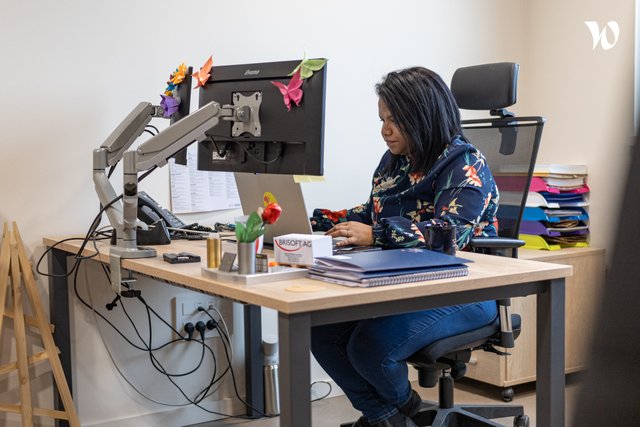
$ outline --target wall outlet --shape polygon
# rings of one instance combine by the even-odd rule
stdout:
[[[177,296],[172,299],[173,326],[183,336],[187,335],[184,331],[184,325],[189,322],[195,324],[199,321],[203,321],[205,324],[211,319],[206,312],[198,310],[199,306],[205,308],[217,321],[219,317],[215,309],[217,308],[228,326],[233,323],[232,315],[231,302],[203,294],[200,296],[189,295]],[[217,332],[207,330],[205,334],[205,338],[214,338],[219,336]],[[196,331],[193,336],[197,338],[199,333]],[[233,332],[229,331],[230,335]]]

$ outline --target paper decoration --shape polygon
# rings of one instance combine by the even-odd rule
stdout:
[[[181,63],[170,76],[167,82],[167,87],[162,95],[160,95],[162,99],[160,105],[163,110],[163,117],[168,118],[177,111],[180,103],[180,99],[173,96],[177,86],[183,82],[186,76],[187,67],[185,63]]]
[[[168,96],[173,96],[173,93],[177,86],[185,79],[186,75],[187,67],[185,63],[181,63],[176,69],[170,76],[169,80],[167,82],[167,87],[165,90],[164,94]]]
[[[166,95],[160,95],[162,99],[160,105],[163,110],[163,117],[168,118],[177,111],[179,107],[180,101],[172,96]]]
[[[300,71],[301,80],[307,79],[311,77],[315,71],[319,71],[323,68],[327,61],[326,59],[308,59],[305,51],[304,57],[300,64],[289,74],[292,75],[298,71]]]
[[[170,76],[170,80],[166,83],[174,85],[174,87],[180,84],[186,77],[187,67],[185,63],[181,63],[178,67],[174,73]]]
[[[171,83],[170,83],[165,90],[164,94],[168,96],[172,96],[174,91],[176,87],[177,86]]]
[[[302,82],[300,75],[300,71],[296,71],[292,77],[288,85],[286,85],[280,82],[272,81],[270,82],[276,86],[277,86],[283,96],[284,103],[286,106],[289,112],[291,108],[291,101],[295,102],[297,106],[300,104],[303,94],[303,92],[301,88]]]
[[[194,72],[192,76],[196,79],[196,87],[194,88],[202,87],[206,84],[211,74],[212,67],[213,63],[212,56],[210,56],[204,64],[199,71]]]

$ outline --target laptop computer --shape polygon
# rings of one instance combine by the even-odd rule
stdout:
[[[282,213],[278,221],[265,227],[264,240],[264,245],[272,247],[274,237],[292,233],[303,234],[326,234],[322,231],[313,231],[309,219],[309,214],[306,208],[300,184],[295,181],[292,175],[267,174],[241,173],[234,174],[243,212],[246,216],[260,207],[264,207],[265,195],[269,193],[282,208]],[[333,238],[333,254],[380,250],[380,246],[346,246],[336,247],[336,242],[345,238]]]
[[[313,234],[300,184],[294,181],[293,175],[265,174],[243,173],[235,173],[235,179],[243,212],[246,216],[260,207],[264,207],[265,194],[270,194],[282,208],[282,213],[278,221],[265,227],[264,245],[273,245],[273,237],[292,233],[307,234]]]

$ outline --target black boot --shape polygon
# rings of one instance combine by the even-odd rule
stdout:
[[[383,421],[371,425],[371,427],[418,427],[410,418],[399,412]]]
[[[405,403],[402,407],[398,408],[401,413],[411,418],[415,416],[419,411],[421,407],[422,402],[422,398],[420,396],[416,391],[412,389],[411,392],[411,396],[407,403]]]

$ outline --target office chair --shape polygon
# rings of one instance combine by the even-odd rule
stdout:
[[[517,238],[521,219],[525,205],[545,119],[541,117],[517,117],[505,109],[516,102],[517,82],[519,67],[516,63],[496,63],[460,68],[453,75],[451,89],[459,107],[463,109],[490,111],[491,118],[466,120],[462,121],[464,136],[484,154],[497,182],[501,195],[501,200],[498,212],[498,238],[473,238],[469,246],[473,251],[495,255],[517,257],[517,248],[525,244]],[[420,350],[409,358],[408,362],[418,370],[420,387],[433,387],[439,383],[439,402],[423,402],[420,410],[413,420],[419,426],[449,427],[462,426],[498,426],[489,419],[508,417],[514,417],[514,427],[529,427],[529,418],[524,413],[523,406],[507,405],[455,405],[453,397],[455,379],[463,378],[473,350],[481,349],[503,355],[509,354],[495,347],[513,348],[515,339],[520,334],[520,315],[510,313],[510,300],[498,300],[499,317],[491,324],[476,330],[439,340]],[[513,397],[513,389],[506,389],[502,398],[509,402]],[[502,171],[513,170],[520,167],[521,174],[505,176]]]

